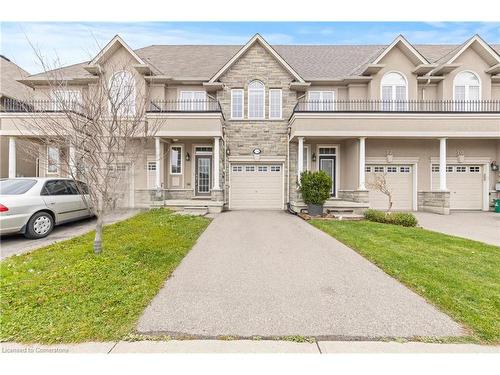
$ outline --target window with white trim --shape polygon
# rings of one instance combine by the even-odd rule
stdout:
[[[233,166],[232,168],[233,172],[242,172],[243,169],[242,166]]]
[[[179,96],[180,102],[180,109],[184,111],[202,111],[205,109],[206,101],[206,91],[181,91]]]
[[[329,111],[333,110],[334,98],[334,91],[308,91],[308,110],[313,111]]]
[[[396,173],[398,170],[398,168],[394,166],[388,166],[387,168],[387,172],[390,173]]]
[[[50,146],[48,147],[47,148],[47,173],[50,174],[56,174],[59,172],[60,160],[60,152],[59,148]]]
[[[480,171],[480,167],[478,166],[470,166],[469,168],[469,172],[474,173],[479,173]]]
[[[280,172],[281,170],[281,166],[277,165],[272,165],[271,168],[271,172]]]
[[[51,98],[53,102],[53,110],[59,111],[66,110],[78,110],[81,105],[82,101],[81,92],[78,90],[56,89],[51,92]]]
[[[268,172],[268,166],[258,166],[258,171],[261,172]]]
[[[389,111],[401,111],[406,108],[407,94],[407,81],[405,77],[400,73],[396,72],[389,72],[384,75],[381,82],[381,90],[382,110]]]
[[[127,71],[120,71],[113,74],[110,79],[110,85],[109,106],[111,114],[116,114],[122,116],[130,116],[135,114],[136,97],[135,82],[133,74]]]
[[[408,166],[401,166],[399,169],[400,173],[409,173],[410,171],[410,167]]]
[[[253,166],[246,166],[245,169],[246,172],[254,172],[255,170],[255,166],[251,165]]]
[[[454,167],[452,166],[446,166],[446,172],[450,173],[454,171]]]
[[[171,166],[170,172],[173,176],[174,175],[182,174],[182,147],[180,146],[173,146],[171,147],[170,158],[170,168]]]
[[[439,165],[432,165],[432,172],[436,173],[440,171]]]
[[[248,119],[265,119],[265,85],[260,81],[256,80],[251,82],[248,86]]]
[[[463,101],[480,100],[480,81],[477,75],[470,71],[465,71],[458,73],[454,80],[454,100],[459,101]]]
[[[281,119],[282,117],[282,90],[280,89],[270,89],[269,92],[269,118],[272,119]]]
[[[455,168],[455,172],[462,173],[466,172],[467,170],[466,166],[456,166]]]
[[[374,172],[379,173],[383,173],[384,171],[384,167],[382,166],[375,166],[374,168]]]
[[[244,117],[244,90],[242,89],[232,89],[231,92],[231,118],[234,119],[243,119]]]
[[[371,166],[365,166],[365,172],[370,173],[372,170]]]

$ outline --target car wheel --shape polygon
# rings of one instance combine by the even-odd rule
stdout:
[[[46,237],[53,229],[54,225],[54,221],[52,217],[49,213],[45,212],[38,212],[31,217],[27,224],[25,235],[26,238],[36,239]]]

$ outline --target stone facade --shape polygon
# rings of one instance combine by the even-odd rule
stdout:
[[[418,191],[418,210],[421,211],[436,213],[446,215],[450,214],[450,192],[448,191],[445,192],[441,191]]]
[[[369,192],[366,190],[339,190],[339,198],[347,201],[365,203],[369,203]]]

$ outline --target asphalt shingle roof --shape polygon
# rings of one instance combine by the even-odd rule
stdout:
[[[18,66],[3,56],[0,55],[0,97],[5,96],[16,99],[23,99],[29,95],[33,91],[25,85],[16,80],[25,78],[30,75],[29,73]]]

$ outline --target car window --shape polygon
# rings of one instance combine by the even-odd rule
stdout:
[[[37,181],[32,179],[4,179],[0,181],[0,195],[18,195],[26,193],[29,190],[35,185]]]
[[[65,182],[67,185],[70,192],[71,190],[71,194],[75,195],[79,195],[80,194],[79,192],[76,184],[75,181],[71,180],[66,180]]]
[[[83,182],[79,181],[76,181],[77,190],[78,190],[80,194],[89,194],[88,186]]]
[[[51,181],[47,181],[42,191],[42,195],[72,195],[77,194],[76,190],[72,188],[70,184],[68,184],[68,180],[49,180]]]

